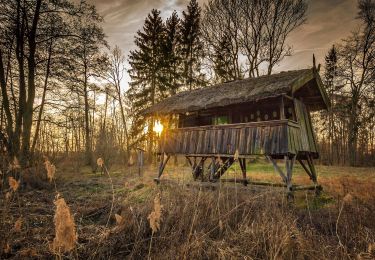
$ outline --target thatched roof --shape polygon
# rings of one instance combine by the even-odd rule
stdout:
[[[181,92],[171,97],[167,98],[144,111],[144,115],[159,114],[173,114],[197,111],[206,109],[256,101],[279,96],[284,94],[292,96],[295,92],[305,86],[309,88],[314,88],[316,93],[314,97],[315,102],[319,102],[320,108],[329,107],[329,102],[322,86],[320,78],[315,68],[311,69],[307,69],[283,72],[276,74],[241,80],[233,81],[191,91],[187,91]]]

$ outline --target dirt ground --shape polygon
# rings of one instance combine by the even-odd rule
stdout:
[[[55,211],[54,200],[57,194],[63,197],[74,215],[78,236],[78,242],[75,251],[60,256],[70,259],[88,258],[93,259],[116,259],[145,257],[164,258],[160,251],[152,248],[149,244],[160,243],[159,247],[169,247],[156,239],[150,243],[150,230],[147,221],[148,214],[152,209],[153,200],[156,194],[162,194],[162,202],[171,204],[172,211],[166,215],[173,219],[173,206],[177,199],[184,201],[182,194],[197,194],[199,190],[192,180],[190,169],[182,163],[177,166],[172,164],[166,167],[162,184],[158,186],[153,181],[157,171],[156,165],[145,167],[139,177],[137,167],[126,167],[115,165],[109,170],[110,178],[107,174],[93,173],[89,167],[73,167],[66,163],[61,163],[57,168],[55,182],[50,183],[46,182],[38,188],[21,185],[20,189],[13,193],[10,198],[6,199],[7,187],[3,187],[0,198],[1,212],[1,245],[0,258],[19,259],[31,258],[40,259],[56,258],[50,249],[55,233],[53,220]],[[319,181],[325,190],[319,197],[315,197],[314,192],[298,191],[291,210],[296,221],[326,212],[336,212],[331,223],[336,224],[344,198],[349,194],[358,201],[370,203],[374,202],[375,168],[360,168],[317,166]],[[279,204],[285,203],[285,195],[280,188],[254,188],[250,186],[244,190],[241,184],[227,184],[218,188],[229,197],[236,193],[235,201],[239,192],[244,196],[243,201],[260,196],[278,197]],[[327,238],[342,256],[355,257],[372,257],[375,249],[373,234],[364,242],[362,248],[353,249],[354,245],[345,245],[345,250],[335,246],[343,243],[333,231]],[[280,182],[280,177],[275,173],[270,165],[264,162],[248,163],[248,176],[251,180]],[[142,234],[136,242],[129,238],[130,242],[118,240],[126,239],[123,228],[119,229],[115,219],[115,214],[131,219],[136,218],[136,222],[128,225],[142,226]],[[254,252],[232,252],[227,248],[223,251],[212,253],[216,257],[241,256],[249,254],[250,258],[266,257],[271,256],[268,251],[262,255],[250,255]],[[300,184],[310,184],[310,180],[301,167],[296,167],[293,182]],[[240,165],[234,165],[226,176],[240,178]],[[182,255],[192,257],[192,253],[182,249],[174,255],[164,256],[170,258],[177,258]],[[287,253],[276,255],[277,259],[290,257]],[[18,219],[22,224],[20,228],[14,227]],[[221,239],[219,235],[212,238],[215,243]],[[218,191],[204,191],[210,196]],[[307,256],[317,256],[319,252],[311,253]],[[363,219],[362,226],[367,222],[371,219]],[[322,259],[331,256],[322,254]],[[373,225],[366,228],[372,231]],[[196,197],[194,197],[191,204],[195,203]],[[212,258],[207,255],[200,258]],[[217,247],[211,244],[206,247]],[[191,236],[190,232],[187,236],[191,240]],[[233,208],[240,202],[236,201]],[[186,195],[186,202],[190,195]]]

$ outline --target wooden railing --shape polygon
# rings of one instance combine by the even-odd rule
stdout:
[[[232,156],[238,148],[239,156],[256,155],[275,155],[296,154],[300,151],[302,146],[301,141],[300,127],[297,122],[288,120],[277,120],[273,121],[268,121],[232,124],[181,128],[177,129],[170,129],[163,132],[160,138],[159,147],[159,153],[176,154],[182,154],[190,156],[207,156],[211,155],[226,156]]]

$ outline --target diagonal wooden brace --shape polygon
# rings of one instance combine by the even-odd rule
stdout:
[[[166,154],[163,154],[161,160],[159,167],[158,176],[158,177],[154,179],[155,182],[160,183],[160,178],[163,173],[164,170],[167,163],[170,158],[170,155]]]
[[[287,184],[287,177],[277,164],[275,160],[270,156],[266,156],[272,164],[276,172],[278,172],[282,179],[285,184]]]

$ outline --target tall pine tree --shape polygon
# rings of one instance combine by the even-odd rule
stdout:
[[[197,0],[191,0],[187,7],[187,12],[183,11],[183,18],[181,24],[181,40],[182,50],[184,61],[184,69],[183,74],[184,82],[187,88],[191,90],[196,87],[204,85],[204,75],[201,71],[201,63],[203,56],[203,43],[201,38],[200,25],[201,13],[201,9],[198,4]]]
[[[233,61],[231,53],[231,47],[230,36],[224,36],[219,42],[219,46],[216,47],[212,56],[213,64],[213,68],[215,73],[216,81],[220,82],[224,82],[239,79],[237,78],[241,76],[240,75],[236,75],[236,68]]]
[[[163,68],[164,63],[163,56],[163,44],[165,37],[165,28],[162,20],[160,16],[160,11],[153,9],[146,19],[143,27],[143,31],[138,31],[135,37],[135,42],[137,49],[130,52],[129,61],[131,68],[129,72],[131,78],[130,87],[128,91],[129,99],[132,100],[135,120],[131,135],[142,134],[146,126],[146,122],[148,124],[147,139],[148,143],[147,147],[149,155],[149,160],[152,160],[151,152],[152,153],[154,139],[153,132],[154,119],[150,118],[148,123],[140,113],[144,109],[153,105],[165,95],[166,88],[165,79],[165,74]]]
[[[333,149],[335,126],[334,122],[335,102],[335,88],[336,88],[335,84],[335,80],[337,76],[337,54],[334,44],[325,57],[325,64],[324,81],[327,92],[331,101],[331,108],[327,111],[322,111],[323,126],[328,133],[328,158],[329,164],[333,164]]]
[[[174,11],[171,16],[167,19],[165,27],[165,37],[163,49],[164,53],[164,68],[166,80],[166,85],[169,90],[169,94],[174,95],[178,90],[181,85],[182,75],[182,69],[181,67],[182,63],[181,48],[180,41],[181,43],[180,24],[180,20],[178,16],[176,11]]]

